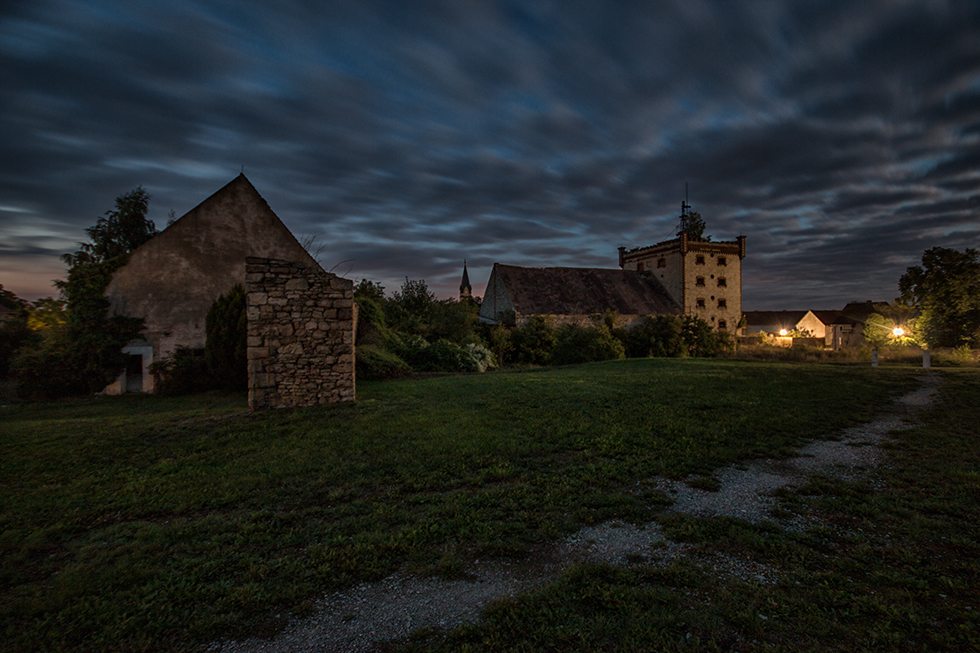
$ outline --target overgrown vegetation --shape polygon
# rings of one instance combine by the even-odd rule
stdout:
[[[211,305],[206,316],[206,343],[204,349],[178,348],[173,355],[154,364],[151,369],[156,378],[156,389],[159,393],[170,396],[221,389],[230,390],[245,390],[247,386],[247,327],[246,298],[243,286],[237,283],[229,292],[219,296]]]
[[[144,189],[138,188],[116,198],[115,208],[98,219],[95,225],[86,229],[90,242],[81,243],[77,252],[61,257],[69,266],[67,280],[56,282],[66,306],[63,324],[54,323],[40,331],[41,337],[20,348],[12,363],[12,371],[19,381],[18,390],[24,398],[41,399],[87,394],[100,390],[114,379],[126,365],[122,348],[142,332],[142,320],[120,315],[111,315],[104,292],[115,270],[124,265],[131,251],[157,234],[154,223],[145,217],[150,196]]]
[[[706,475],[739,459],[783,454],[803,438],[820,436],[871,417],[892,395],[912,387],[914,369],[763,364],[715,360],[643,359],[480,376],[438,377],[393,384],[361,383],[358,403],[247,415],[243,394],[203,394],[179,398],[135,396],[7,406],[0,415],[0,616],[4,628],[3,650],[190,650],[221,637],[272,634],[293,614],[304,614],[323,591],[381,578],[399,568],[418,574],[460,568],[469,556],[520,555],[532,546],[613,517],[643,524],[657,517],[668,499],[655,490],[655,476]],[[595,614],[612,624],[630,616],[618,611],[620,586],[597,584],[620,573],[584,571],[579,606],[604,606]],[[671,571],[657,591],[684,606],[687,583],[709,584],[701,575]],[[527,623],[529,635],[547,627],[543,611]],[[748,528],[746,542],[764,542],[766,536]],[[681,627],[667,619],[659,628],[675,635]],[[609,595],[608,605],[587,597]],[[583,620],[581,629],[604,630]]]

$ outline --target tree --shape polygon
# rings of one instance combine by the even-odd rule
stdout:
[[[115,208],[98,218],[95,225],[85,230],[91,241],[79,244],[77,252],[61,256],[69,266],[67,279],[56,283],[66,304],[65,325],[53,331],[36,350],[21,353],[13,364],[20,383],[19,391],[27,397],[44,398],[97,391],[113,380],[125,366],[125,356],[121,350],[130,341],[138,337],[142,330],[142,319],[109,314],[109,303],[103,294],[114,272],[125,263],[131,251],[151,238],[157,233],[153,222],[145,216],[150,196],[144,189],[138,188],[116,198]]]
[[[710,241],[710,236],[706,238],[703,237],[706,225],[699,212],[688,212],[681,216],[681,225],[679,231],[687,234],[688,239],[700,241],[701,240]]]
[[[206,316],[206,334],[205,359],[209,370],[217,386],[235,390],[245,390],[248,384],[247,369],[247,322],[245,290],[241,284],[236,284],[229,292],[218,297],[212,304]]]
[[[922,265],[909,267],[899,281],[900,297],[897,301],[905,306],[917,309],[920,313],[917,323],[918,336],[932,347],[980,346],[980,255],[977,250],[969,248],[962,251],[940,247],[935,247],[924,251],[922,258]]]

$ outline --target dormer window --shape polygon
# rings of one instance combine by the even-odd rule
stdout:
[[[717,264],[720,266],[726,266],[727,264],[727,258],[722,256],[719,256],[717,260]]]

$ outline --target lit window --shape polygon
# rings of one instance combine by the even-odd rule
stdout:
[[[664,258],[660,258],[657,263],[657,267],[660,268],[666,267],[666,261]]]
[[[705,263],[705,257],[702,255],[697,255],[695,261],[697,265],[704,265]]]
[[[704,277],[697,277],[696,280],[696,286],[705,286],[705,281]]]
[[[704,308],[706,304],[705,303],[705,299],[701,298],[697,298],[699,299],[696,299],[696,307],[700,308]]]
[[[720,277],[719,276],[717,285],[720,287],[726,287],[727,283],[726,278],[722,277]]]
[[[719,266],[726,266],[727,264],[727,258],[725,257],[719,256],[717,260]]]
[[[727,304],[726,300],[724,299],[719,299],[718,302],[718,308],[726,308]]]

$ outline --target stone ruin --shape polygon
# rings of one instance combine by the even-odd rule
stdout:
[[[248,386],[249,409],[280,407],[299,407],[355,400],[354,344],[355,312],[352,281],[338,277],[321,269],[283,260],[248,257],[246,261],[246,279]]]

